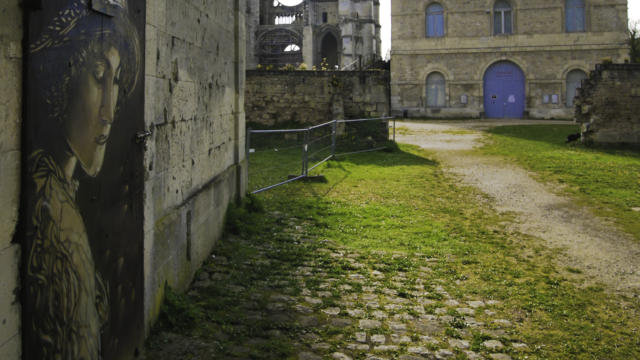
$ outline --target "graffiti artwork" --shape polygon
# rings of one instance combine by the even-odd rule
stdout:
[[[26,94],[26,165],[23,220],[25,235],[23,262],[23,338],[25,359],[114,359],[132,356],[142,334],[142,247],[141,184],[142,151],[131,139],[134,132],[142,127],[143,110],[141,78],[142,66],[141,36],[144,19],[144,3],[124,0],[49,0],[29,13]]]

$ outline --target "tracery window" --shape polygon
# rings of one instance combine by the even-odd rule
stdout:
[[[493,17],[494,35],[507,34],[513,34],[513,17],[512,8],[509,2],[505,0],[497,0],[494,6]]]
[[[444,9],[440,4],[434,3],[427,7],[426,14],[426,37],[444,37]]]

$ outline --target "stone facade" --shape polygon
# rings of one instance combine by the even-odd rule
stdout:
[[[148,140],[145,155],[144,242],[145,284],[145,309],[147,330],[158,314],[166,285],[181,289],[185,288],[222,233],[224,217],[227,205],[242,195],[246,187],[244,145],[245,21],[245,0],[225,0],[198,3],[187,1],[147,0],[145,86],[145,123],[152,135]]]
[[[275,0],[248,0],[246,9],[247,19],[247,69],[256,69],[259,65],[281,67],[287,64],[299,65],[304,62],[308,67],[320,65],[324,58],[329,66],[353,66],[357,63],[373,61],[381,57],[380,45],[379,0],[301,0],[297,5],[287,6]]]
[[[640,147],[640,64],[605,64],[597,66],[588,79],[583,84],[576,99],[576,109],[575,116],[576,122],[582,124],[582,141],[586,143],[628,145]]]
[[[7,0],[0,5],[0,85],[0,125],[2,129],[0,133],[0,200],[3,205],[0,209],[0,359],[19,359],[21,355],[20,318],[20,308],[18,299],[20,246],[13,241],[18,219],[19,198],[20,194],[21,149],[22,99],[22,43],[23,32],[21,0]]]
[[[131,212],[143,225],[138,233],[131,235],[130,248],[145,254],[134,261],[140,264],[140,272],[126,275],[131,278],[143,279],[144,288],[128,292],[126,297],[144,299],[143,306],[126,306],[126,311],[115,315],[130,323],[135,334],[133,341],[141,341],[157,317],[166,285],[179,289],[185,289],[222,234],[225,212],[229,203],[238,200],[246,191],[244,91],[245,81],[245,0],[224,0],[202,3],[188,1],[146,0],[136,15],[146,23],[141,38],[145,52],[137,87],[144,89],[144,100],[128,106],[143,108],[144,126],[136,133],[127,133],[123,141],[138,146],[144,159],[133,175],[143,183],[143,189],[124,190],[138,207]],[[44,97],[34,86],[23,100],[23,90],[30,83],[23,81],[23,58],[33,59],[40,55],[22,46],[23,36],[30,29],[23,29],[24,12],[32,10],[21,0],[7,0],[0,5],[0,118],[3,130],[0,137],[0,197],[4,201],[0,216],[0,359],[16,360],[21,358],[26,335],[21,334],[20,289],[26,289],[24,275],[20,281],[21,243],[25,243],[25,231],[18,231],[18,217],[21,212],[25,223],[31,220],[19,208],[27,193],[25,184],[31,180],[29,172],[21,173],[21,159],[26,159],[32,149],[20,143],[29,124],[22,105],[34,97]],[[78,222],[88,225],[89,213],[103,211],[110,199],[89,199],[90,211],[78,200],[77,207],[82,216]],[[84,1],[56,2],[60,6],[75,6],[76,12],[69,11],[64,14],[86,14],[88,2]],[[101,186],[99,176],[94,180],[86,176],[79,180],[81,191],[93,182]],[[124,358],[129,358],[142,349],[139,342]],[[93,255],[97,264],[109,256],[98,252]],[[112,292],[112,311],[121,294]],[[144,318],[144,329],[137,330],[137,317]],[[128,120],[126,112],[115,116],[118,121]],[[26,15],[41,14],[39,7]],[[109,208],[102,217],[114,215]],[[135,164],[136,155],[128,158]],[[112,354],[99,358],[115,358]],[[128,313],[137,314],[129,320]]]
[[[583,77],[605,58],[617,62],[624,62],[628,55],[625,39],[627,19],[627,5],[625,0],[584,0],[584,8],[580,8],[580,25],[575,30],[569,27],[568,2],[553,0],[508,0],[504,18],[499,8],[506,2],[490,0],[469,1],[465,0],[400,0],[392,2],[392,36],[391,95],[393,112],[397,114],[407,113],[411,116],[422,116],[438,118],[482,117],[487,115],[485,101],[491,101],[490,94],[484,94],[488,71],[495,63],[508,64],[524,73],[523,90],[523,115],[535,118],[571,118],[573,112],[571,104],[575,89],[568,80],[575,75]],[[427,77],[436,72],[444,78],[443,100],[435,106],[429,100]],[[441,5],[441,16],[443,36],[428,35],[427,14],[435,3]]]
[[[315,125],[336,119],[371,117],[379,117],[389,114],[389,73],[384,71],[255,71],[248,71],[247,76],[245,109],[247,122],[271,127],[295,124],[304,125]]]

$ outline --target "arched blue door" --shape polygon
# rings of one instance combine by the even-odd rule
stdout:
[[[522,118],[524,113],[525,105],[525,77],[523,71],[516,65],[507,61],[494,63],[486,72],[484,78],[484,106],[486,116],[490,118]]]

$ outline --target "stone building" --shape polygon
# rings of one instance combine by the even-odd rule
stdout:
[[[255,69],[259,64],[279,67],[289,64],[297,65],[303,63],[310,67],[319,66],[324,58],[331,68],[337,65],[341,67],[353,66],[357,63],[371,61],[380,57],[380,47],[379,0],[247,0],[247,69]]]
[[[393,0],[392,5],[392,56],[391,75],[392,109],[394,113],[437,118],[501,117],[571,118],[573,114],[573,98],[581,82],[596,65],[604,60],[623,63],[629,57],[625,41],[627,25],[627,0]]]
[[[0,2],[0,139],[0,324],[0,359],[101,359],[110,360],[138,358],[144,340],[158,316],[166,288],[185,289],[222,234],[227,205],[240,199],[246,189],[244,90],[245,78],[245,0],[222,0],[198,2],[182,0],[61,0],[39,1],[7,0]]]

